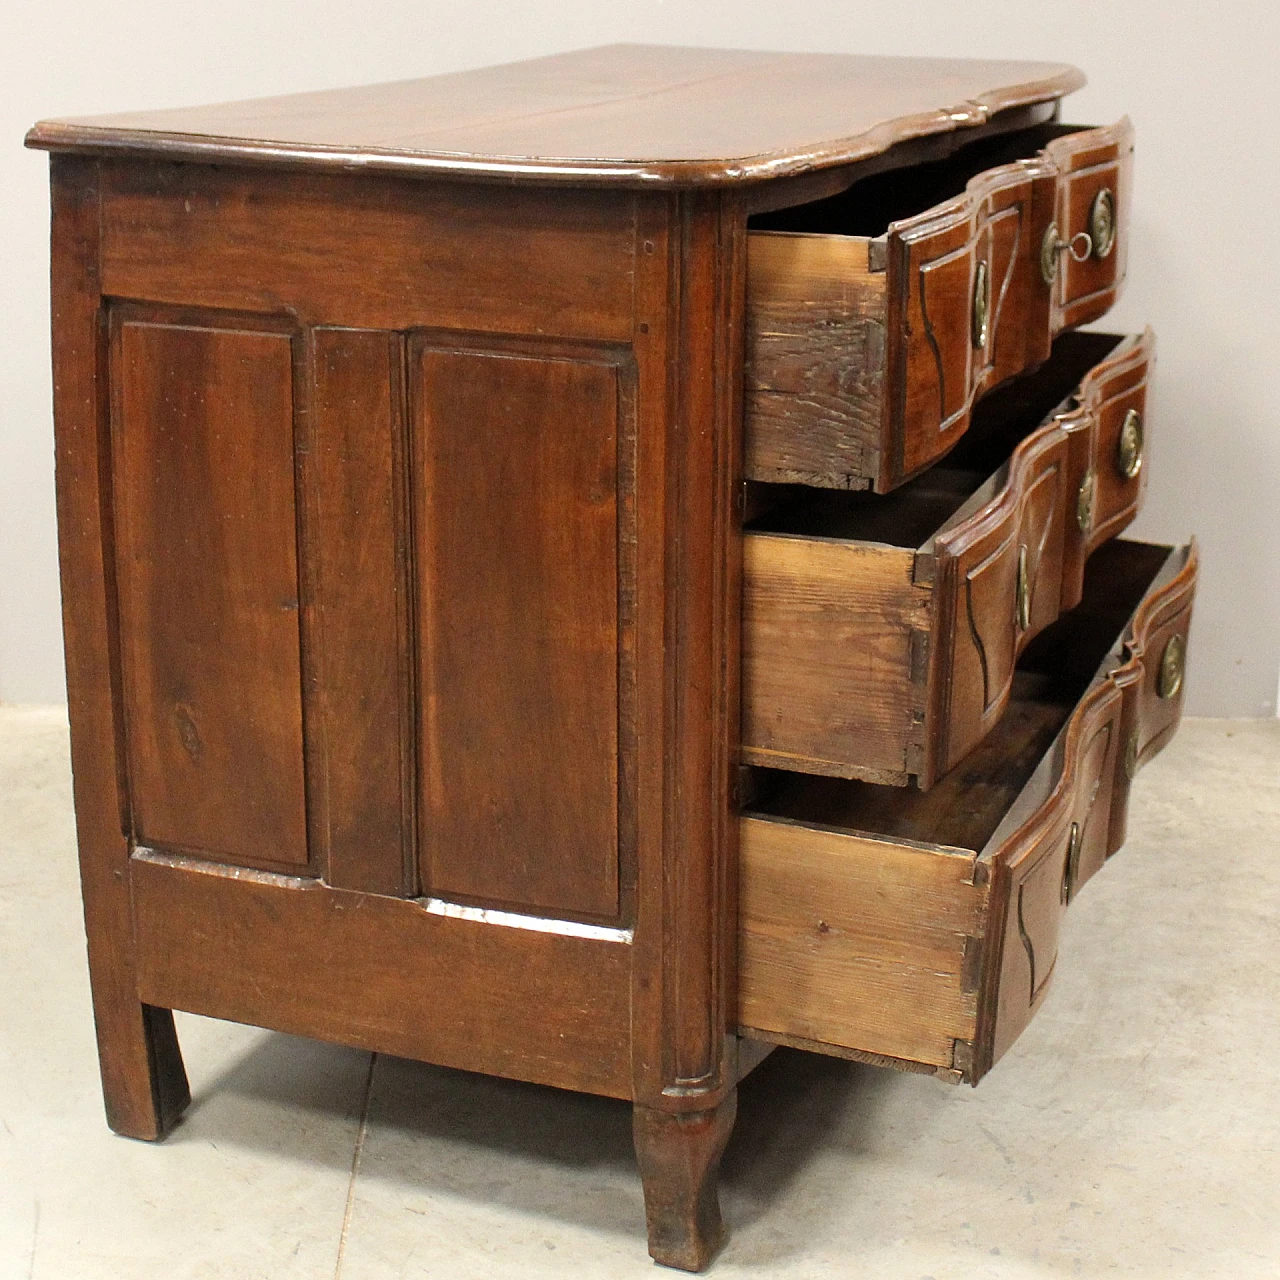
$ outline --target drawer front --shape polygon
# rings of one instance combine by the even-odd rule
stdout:
[[[1115,302],[1127,269],[1133,145],[1133,130],[1127,118],[1112,127],[1069,134],[1050,143],[1044,157],[1056,175],[1054,226],[1059,252],[1051,290],[1053,313],[1050,321],[1054,332],[1087,323],[1102,316]]]
[[[947,206],[892,225],[888,231],[890,424],[891,484],[899,483],[942,456],[966,429],[974,402],[987,389],[1047,359],[1054,334],[1102,315],[1116,299],[1126,260],[1128,181],[1133,132],[1127,119],[1112,127],[1081,131],[1055,140],[1034,159],[996,168],[971,181],[964,196]],[[1089,227],[1104,228],[1106,238],[1095,246]]]
[[[1021,163],[996,168],[972,182],[962,200],[891,228],[888,237],[889,303],[889,372],[887,473],[878,488],[887,488],[922,470],[952,447],[967,428],[973,404],[982,391],[1048,358],[1050,346],[1050,297],[1031,249],[1051,221],[1055,175],[1044,166]]]
[[[1125,277],[1133,129],[1126,119],[1116,125],[1066,134],[1030,158],[986,170],[970,181],[962,196],[890,225],[884,238],[786,232],[752,232],[748,238],[745,475],[754,480],[887,492],[943,456],[966,431],[974,402],[997,384],[1046,360],[1054,334],[1098,317],[1113,304]]]
[[[1171,738],[1182,713],[1182,672],[1199,560],[1194,543],[1148,594],[1126,630],[1121,662],[1082,699],[1066,730],[1060,779],[1031,817],[1002,839],[992,857],[993,912],[987,930],[988,958],[978,1021],[974,1077],[986,1072],[1018,1036],[1042,1003],[1057,957],[1058,934],[1064,912],[1083,885],[1123,843],[1132,777],[1141,763],[1153,757]],[[1176,684],[1169,681],[1166,654],[1178,655]]]
[[[937,627],[936,668],[931,674],[932,758],[925,772],[925,783],[967,754],[998,720],[1008,701],[1017,656],[1026,643],[1059,616],[1066,533],[1073,490],[1067,437],[1055,423],[1040,428],[1018,447],[1010,463],[1008,479],[995,500],[937,542]]]
[[[924,786],[962,759],[990,729],[1005,707],[1017,657],[1031,639],[1079,601],[1085,564],[1091,553],[1135,519],[1145,490],[1146,471],[1141,462],[1149,427],[1146,418],[1147,387],[1154,364],[1154,335],[1149,331],[1124,343],[1089,373],[1075,393],[1076,407],[1040,427],[1015,448],[1004,484],[985,507],[935,540],[937,638],[931,682],[933,731],[927,737],[930,753],[922,769]]]
[[[1181,688],[1159,674],[1173,637],[1185,648],[1198,561],[1193,547],[1171,554],[1126,629],[1123,645],[1086,691],[982,850],[973,850],[747,813],[741,820],[740,872],[739,1023],[743,1034],[975,1083],[1009,1047],[1043,1002],[1056,966],[1062,917],[1082,886],[1121,845],[1132,770],[1168,742],[1181,712]],[[983,761],[994,781],[1012,760]]]
[[[1126,640],[1127,664],[1112,677],[1124,696],[1121,736],[1123,741],[1122,767],[1117,784],[1122,800],[1127,802],[1130,786],[1138,771],[1168,743],[1181,719],[1196,570],[1195,546],[1187,566],[1161,597],[1137,620]],[[1112,813],[1111,847],[1123,842],[1127,804],[1119,803]]]

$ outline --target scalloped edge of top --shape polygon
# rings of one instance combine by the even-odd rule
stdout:
[[[1046,78],[1002,87],[952,106],[885,120],[860,133],[826,141],[807,148],[789,148],[727,159],[613,160],[580,157],[542,158],[278,141],[209,134],[122,127],[55,119],[39,121],[25,136],[26,147],[58,153],[346,173],[374,172],[413,177],[644,188],[719,187],[766,182],[856,164],[884,154],[902,143],[983,126],[1000,113],[1059,100],[1087,83],[1084,73],[1074,66],[1059,64],[1060,70]]]

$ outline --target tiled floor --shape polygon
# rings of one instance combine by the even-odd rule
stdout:
[[[723,1204],[734,1235],[714,1275],[923,1280],[1031,1277],[1280,1277],[1280,724],[1187,722],[1176,742],[1139,777],[1127,848],[1072,907],[1052,998],[1019,1043],[977,1091],[780,1050],[746,1082],[723,1176]],[[111,1137],[100,1112],[74,862],[64,719],[56,711],[0,710],[0,1279],[31,1280],[475,1277],[650,1277],[626,1105],[444,1070],[184,1016],[179,1028],[196,1100],[185,1121],[162,1146]]]

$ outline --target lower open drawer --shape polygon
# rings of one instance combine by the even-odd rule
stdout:
[[[977,1083],[1020,1033],[1044,999],[1055,966],[1061,917],[1079,889],[1123,842],[1129,784],[1138,767],[1168,741],[1181,714],[1183,665],[1196,575],[1196,551],[1117,540],[1099,550],[1087,567],[1081,605],[1038,636],[1022,655],[1009,708],[984,744],[927,792],[833,778],[759,770],[741,823],[739,1017],[741,1034]]]

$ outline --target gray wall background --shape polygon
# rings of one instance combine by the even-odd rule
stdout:
[[[1280,341],[1280,124],[1274,102],[1280,9],[1268,0],[1207,4],[1185,0],[1078,0],[1068,6],[1031,0],[920,0],[909,6],[853,0],[681,3],[658,0],[552,0],[539,4],[406,0],[123,0],[107,5],[48,0],[40,6],[8,5],[0,19],[0,484],[0,702],[55,702],[64,700],[53,502],[47,284],[48,256],[46,157],[20,148],[24,130],[39,117],[190,104],[425,75],[619,40],[823,51],[1053,59],[1077,63],[1091,79],[1064,107],[1068,119],[1100,124],[1130,113],[1138,138],[1131,273],[1127,293],[1106,324],[1132,330],[1153,323],[1159,338],[1148,505],[1133,533],[1156,541],[1200,537],[1203,560],[1188,684],[1191,713],[1246,717],[1275,715],[1280,661],[1280,392],[1276,370]]]

